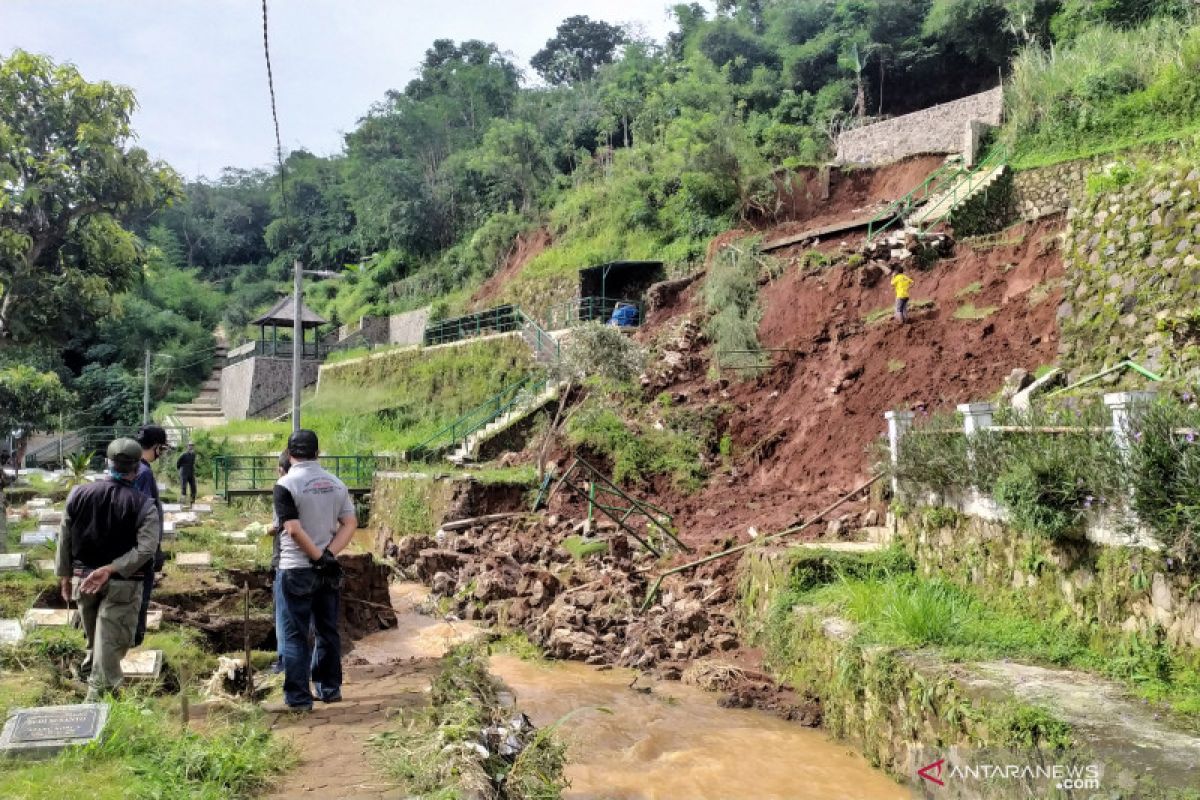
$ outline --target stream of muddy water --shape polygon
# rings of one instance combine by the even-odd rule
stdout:
[[[560,729],[568,745],[567,777],[572,784],[563,796],[575,800],[895,800],[912,797],[911,793],[871,766],[860,756],[818,731],[791,724],[762,711],[720,708],[716,695],[678,682],[654,682],[642,677],[636,684],[645,692],[629,688],[636,674],[628,670],[601,670],[573,662],[528,662],[505,654],[491,658],[491,671],[512,689],[518,706],[540,727],[562,720]],[[393,601],[399,617],[399,628],[368,637],[355,649],[361,656],[382,645],[391,655],[438,656],[451,644],[481,633],[468,623],[451,623],[418,614],[415,609],[428,591],[413,583],[393,586]]]

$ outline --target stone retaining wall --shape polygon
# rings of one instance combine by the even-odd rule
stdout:
[[[1100,159],[1084,159],[1016,172],[1013,181],[1015,212],[1023,220],[1031,221],[1066,211],[1073,205],[1077,205],[1086,194],[1086,179],[1097,167]]]
[[[220,390],[220,404],[224,416],[231,420],[263,415],[290,396],[292,372],[292,360],[266,357],[252,357],[227,366],[222,371]],[[316,382],[318,376],[319,362],[308,360],[301,362],[301,376],[302,386],[308,386]]]
[[[1200,302],[1200,169],[1184,162],[1178,166],[1141,167],[1125,185],[1113,191],[1083,198],[1073,214],[1065,245],[1066,283],[1063,302],[1058,311],[1061,360],[1074,379],[1129,355],[1151,370],[1160,371],[1170,365],[1182,369],[1182,376],[1200,372],[1200,332],[1192,322]]]
[[[422,343],[425,329],[428,323],[430,315],[430,307],[393,315],[387,318],[387,324],[388,328],[386,341],[391,344],[409,345]]]
[[[971,132],[971,121],[980,121],[992,125],[1000,125],[1002,110],[1002,89],[998,88],[845,132],[838,137],[836,160],[840,163],[882,164],[919,153],[956,153],[963,152]]]

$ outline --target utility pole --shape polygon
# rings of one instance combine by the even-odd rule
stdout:
[[[303,337],[302,316],[302,267],[301,263],[298,259],[294,261],[294,305],[293,328],[292,381],[292,405],[291,412],[293,433],[300,429],[301,379],[300,372]]]
[[[150,412],[150,379],[151,351],[147,348],[144,355],[144,380],[142,425],[148,424]]]

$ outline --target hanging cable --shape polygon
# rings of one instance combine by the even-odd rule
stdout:
[[[263,42],[271,109],[276,145],[276,153],[279,175],[282,215],[286,220],[287,214],[286,181],[280,130],[278,119],[272,67],[271,63],[268,26],[268,13],[267,0],[262,0]]]

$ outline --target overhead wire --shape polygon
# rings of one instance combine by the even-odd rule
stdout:
[[[262,0],[263,43],[271,110],[276,146],[276,155],[279,172],[279,178],[282,215],[286,221],[287,211],[286,178],[281,138],[277,110],[276,98],[270,54],[270,47],[268,21],[268,7],[267,0]]]

